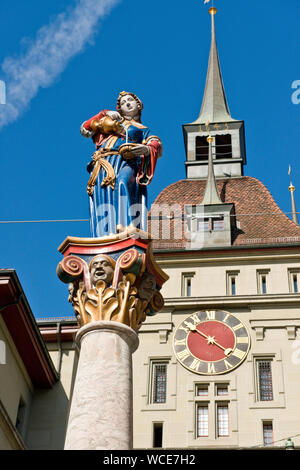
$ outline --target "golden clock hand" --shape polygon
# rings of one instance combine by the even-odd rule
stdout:
[[[214,337],[208,336],[199,330],[197,329],[195,325],[192,325],[188,327],[190,330],[196,332],[207,339],[208,340],[208,344],[214,344],[223,350],[226,356],[228,356],[232,351],[232,349],[230,348],[225,348],[217,342],[216,341]]]

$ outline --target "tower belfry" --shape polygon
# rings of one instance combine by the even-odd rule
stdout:
[[[205,178],[208,172],[209,148],[207,141],[207,137],[211,135],[213,139],[213,150],[214,170],[216,177],[231,177],[243,175],[243,167],[246,162],[245,140],[244,129],[244,122],[232,118],[229,109],[222,77],[216,39],[215,24],[215,16],[218,10],[213,7],[208,10],[211,16],[211,43],[205,89],[199,116],[196,120],[188,124],[183,125],[183,129],[186,149],[186,166],[187,178]]]

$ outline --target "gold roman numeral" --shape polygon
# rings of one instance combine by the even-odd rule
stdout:
[[[215,367],[214,363],[208,363],[208,373],[212,373],[211,374],[215,373]]]
[[[186,338],[182,338],[184,339],[176,340],[175,340],[174,344],[176,345],[174,346],[186,345]]]
[[[236,342],[241,344],[245,344],[249,342],[249,338],[247,337],[236,337]]]
[[[230,369],[232,366],[225,358],[224,361],[223,361],[226,368],[226,370]]]
[[[231,328],[235,331],[236,331],[244,326],[242,323],[240,323],[238,324]]]
[[[226,322],[228,318],[230,315],[228,312],[223,320],[223,322]]]
[[[210,320],[215,320],[215,313],[217,312],[213,311],[206,311],[207,319]]]
[[[194,359],[192,363],[189,367],[191,369],[197,371],[199,371],[200,365],[201,367],[201,363],[198,359]]]
[[[181,360],[185,360],[186,358],[190,356],[190,353],[188,349],[186,347],[185,349],[177,353],[176,353],[178,358]]]
[[[231,355],[240,358],[238,359],[242,359],[244,357],[245,353],[244,351],[237,349],[235,349],[232,353]]]
[[[188,326],[191,325],[187,322],[183,322],[185,323],[183,324],[177,329],[185,331],[187,333],[191,332],[190,331],[189,327]],[[187,325],[185,328],[184,324]]]
[[[196,313],[195,313],[189,317],[194,323],[194,325],[196,325],[200,323],[201,323],[201,321]]]

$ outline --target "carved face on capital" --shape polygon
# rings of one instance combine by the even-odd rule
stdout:
[[[156,281],[154,275],[150,273],[144,273],[142,276],[139,286],[138,291],[138,295],[142,300],[146,300],[149,302],[153,296],[156,289]]]
[[[103,281],[107,284],[111,284],[113,279],[114,271],[114,261],[107,256],[101,255],[97,255],[91,260],[90,265],[90,276],[92,284],[96,285],[97,281]]]

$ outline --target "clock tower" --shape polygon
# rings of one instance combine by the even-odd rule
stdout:
[[[186,154],[186,176],[190,179],[206,178],[207,172],[209,156],[209,147],[207,141],[209,134],[213,139],[213,147],[214,169],[216,177],[234,177],[243,175],[243,168],[246,162],[244,121],[234,119],[231,115],[226,97],[221,71],[217,46],[215,28],[215,16],[218,11],[213,7],[208,10],[211,16],[211,44],[207,74],[205,89],[200,113],[197,119],[190,123],[183,125],[183,130]]]

